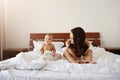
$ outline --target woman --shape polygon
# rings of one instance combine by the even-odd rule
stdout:
[[[89,44],[90,46],[89,42],[85,39],[85,31],[80,27],[75,27],[77,28],[73,28],[70,33],[70,40],[69,38],[66,42],[66,45],[67,49],[65,51],[64,55],[69,62],[74,63],[81,63],[79,64],[87,63],[91,63],[96,64],[96,62],[94,61],[92,61],[92,50],[89,50]]]

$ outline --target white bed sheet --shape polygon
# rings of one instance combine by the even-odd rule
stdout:
[[[50,71],[42,70],[40,71],[36,70],[38,71],[34,70],[33,71],[29,70],[18,70],[12,69],[10,70],[2,71],[0,74],[0,80],[120,80],[120,75],[118,74],[92,74],[86,73],[87,74],[80,73],[82,74],[72,73],[58,72]]]
[[[93,58],[96,62],[97,60],[97,64],[81,64],[69,63],[67,60],[63,59],[55,61],[49,62],[48,63],[45,67],[38,69],[29,69],[25,70],[21,69],[16,69],[13,67],[8,68],[10,69],[2,70],[0,72],[0,80],[120,80],[120,55],[116,55],[112,53],[106,51],[102,48],[96,47],[94,47],[92,48],[93,52]],[[8,63],[13,62],[14,58],[12,58],[7,61]],[[30,53],[34,53],[35,55],[35,52],[27,52]],[[58,51],[61,52],[62,54],[62,51]],[[11,66],[10,64],[9,66]]]

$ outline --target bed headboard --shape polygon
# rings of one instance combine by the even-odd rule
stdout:
[[[91,41],[92,41],[94,46],[100,46],[100,33],[98,32],[86,32],[86,38]],[[34,46],[33,45],[33,40],[44,40],[44,38],[47,33],[31,33],[30,36],[30,43],[29,41],[30,45],[29,43],[30,48],[28,49],[33,50]],[[68,38],[69,40],[69,33],[51,33],[49,34],[53,34],[54,38],[53,41],[60,41],[65,43]]]

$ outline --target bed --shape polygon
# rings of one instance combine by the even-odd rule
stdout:
[[[54,61],[45,61],[41,59],[40,58],[41,54],[40,56],[38,53],[39,48],[38,48],[44,39],[44,35],[47,33],[31,33],[30,36],[30,51],[28,52],[22,52],[17,55],[15,57],[2,61],[0,61],[0,80],[120,80],[120,56],[106,51],[105,49],[100,47],[100,33],[98,32],[86,32],[86,37],[90,42],[90,48],[93,52],[93,60],[97,61],[97,64],[80,64],[70,63],[63,57],[62,59]],[[64,45],[65,41],[69,38],[69,33],[52,33],[54,37],[54,43],[58,53],[62,55],[63,54],[66,47]]]

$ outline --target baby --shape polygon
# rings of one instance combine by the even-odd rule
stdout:
[[[61,55],[56,53],[56,51],[55,47],[52,43],[53,39],[53,35],[51,34],[46,34],[44,40],[45,41],[41,47],[40,50],[41,54],[43,54],[42,58],[43,56],[43,59],[48,60],[54,60],[61,59],[63,57]]]

